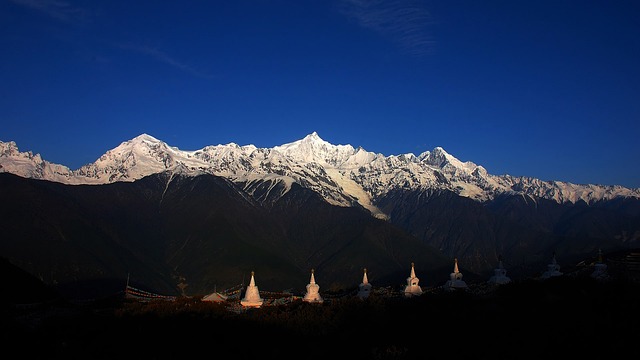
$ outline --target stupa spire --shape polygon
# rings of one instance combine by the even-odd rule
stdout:
[[[316,284],[314,274],[314,269],[311,269],[310,285],[311,284]]]

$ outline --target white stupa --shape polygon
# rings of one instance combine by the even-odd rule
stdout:
[[[202,298],[201,301],[210,302],[223,302],[227,300],[228,296],[217,292],[213,292],[213,293],[207,295]]]
[[[260,296],[258,287],[256,286],[254,277],[254,273],[252,270],[251,275],[250,283],[246,290],[245,296],[241,301],[241,305],[245,307],[259,307],[263,305],[263,300]]]
[[[303,301],[307,302],[316,303],[321,303],[324,301],[323,300],[319,293],[319,285],[315,283],[314,271],[312,268],[311,272],[310,283],[306,285],[306,293],[304,297],[303,296]]]
[[[511,282],[511,279],[507,276],[506,275],[506,270],[503,266],[502,260],[500,256],[498,266],[494,271],[494,275],[490,277],[489,281],[488,282],[492,284],[499,285],[509,283]]]
[[[448,291],[459,290],[468,288],[467,284],[462,280],[463,275],[459,270],[457,257],[454,260],[454,268],[452,273],[450,273],[450,279],[444,284],[444,289]]]
[[[551,263],[547,265],[547,270],[542,274],[540,278],[543,279],[547,279],[552,277],[561,276],[564,274],[560,271],[560,267],[558,264],[556,260],[555,253],[554,253],[552,258],[552,262]]]
[[[359,284],[359,289],[357,295],[359,298],[363,299],[367,298],[370,294],[372,287],[372,286],[368,281],[367,274],[367,270],[365,267],[362,283]]]
[[[407,279],[407,284],[404,290],[404,294],[408,297],[422,295],[422,290],[420,286],[418,285],[419,281],[419,280],[416,276],[414,267],[414,263],[412,261],[411,266],[411,270],[410,275]]]
[[[607,270],[607,265],[603,262],[602,253],[601,249],[599,249],[598,254],[598,259],[596,263],[594,265],[594,271],[591,273],[591,277],[596,279],[599,280],[605,280],[609,278],[609,276]]]

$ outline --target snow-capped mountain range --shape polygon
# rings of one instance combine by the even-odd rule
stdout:
[[[258,148],[252,145],[241,146],[233,143],[205,147],[195,151],[184,151],[144,133],[108,151],[94,162],[73,171],[65,166],[48,162],[32,152],[20,152],[15,142],[0,142],[0,172],[8,172],[24,177],[70,184],[104,184],[116,182],[131,182],[146,176],[167,171],[193,176],[206,173],[224,177],[243,186],[250,194],[256,183],[271,182],[274,191],[287,191],[294,182],[320,193],[328,203],[341,206],[363,205],[376,217],[385,218],[385,214],[376,207],[376,200],[392,190],[416,190],[445,189],[480,202],[490,200],[503,193],[520,194],[555,200],[559,203],[583,201],[589,203],[621,197],[640,197],[640,189],[631,189],[615,185],[582,185],[556,181],[545,181],[529,177],[516,177],[508,175],[491,175],[481,166],[469,161],[462,162],[439,147],[416,156],[412,153],[386,156],[349,145],[334,145],[322,139],[314,132],[299,140],[271,148]]]

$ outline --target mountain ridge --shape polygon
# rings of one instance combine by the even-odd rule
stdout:
[[[622,197],[640,198],[640,189],[632,189],[617,185],[577,184],[559,181],[545,181],[533,177],[489,174],[485,168],[470,161],[462,162],[439,146],[416,156],[412,153],[385,156],[348,145],[335,145],[323,140],[315,131],[301,139],[271,148],[259,148],[253,145],[241,146],[235,143],[211,145],[192,151],[182,150],[145,133],[123,142],[94,161],[74,171],[63,165],[53,164],[30,152],[20,152],[15,142],[0,142],[0,172],[8,172],[25,177],[71,184],[104,184],[121,181],[134,181],[148,175],[171,171],[191,176],[207,173],[223,177],[250,186],[253,181],[271,179],[278,181],[285,185],[285,191],[295,182],[320,194],[330,204],[342,206],[362,205],[375,216],[384,219],[389,217],[375,205],[376,201],[392,190],[421,190],[433,188],[450,190],[460,195],[483,203],[505,193],[522,194],[553,200],[559,203],[594,202]]]

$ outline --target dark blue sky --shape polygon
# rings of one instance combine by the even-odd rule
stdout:
[[[96,159],[106,151],[144,132],[186,151],[229,142],[267,147],[295,141],[314,131],[332,144],[348,144],[386,155],[422,152],[440,146],[460,160],[481,164],[491,173],[573,182],[640,187],[640,1],[402,1],[326,0],[142,1],[0,0],[0,141],[16,141],[20,150],[42,154],[43,158],[75,169]]]

